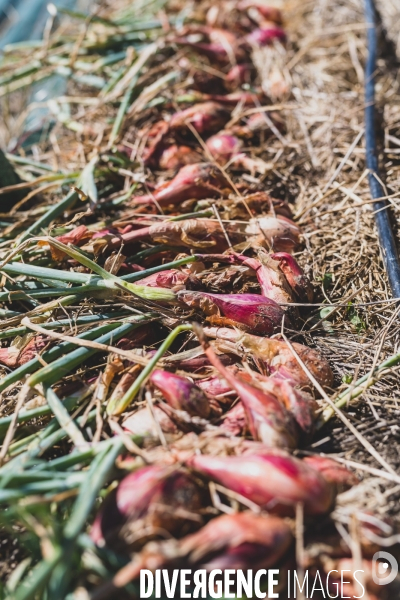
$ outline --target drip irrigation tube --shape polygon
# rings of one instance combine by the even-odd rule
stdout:
[[[367,48],[368,52],[365,73],[365,128],[366,150],[366,164],[369,171],[369,183],[372,199],[382,198],[386,195],[379,174],[377,144],[375,126],[375,78],[377,54],[377,18],[374,0],[365,0],[365,18],[367,26]],[[379,241],[384,263],[392,293],[394,298],[400,298],[400,266],[395,237],[393,232],[388,209],[389,205],[386,200],[380,200],[373,203],[374,215],[379,238]]]

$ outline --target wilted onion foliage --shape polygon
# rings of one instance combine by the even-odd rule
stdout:
[[[5,569],[5,597],[19,599],[137,598],[140,568],[280,569],[279,589],[284,598],[287,569],[329,572],[364,557],[367,571],[382,532],[372,518],[358,521],[357,538],[351,548],[342,539],[331,517],[338,494],[359,484],[358,478],[343,465],[314,452],[315,434],[335,412],[330,397],[343,407],[376,380],[368,375],[334,399],[335,378],[328,361],[303,333],[321,325],[308,265],[295,258],[303,243],[301,227],[294,220],[291,193],[279,184],[279,156],[265,152],[273,137],[285,141],[285,103],[295,101],[284,65],[288,38],[282,11],[256,0],[180,3],[121,2],[122,7],[100,9],[90,17],[71,12],[59,30],[40,41],[7,48],[0,78],[0,93],[18,102],[33,83],[60,76],[68,78],[68,92],[47,102],[43,121],[15,138],[8,159],[22,180],[1,190],[14,200],[2,209],[0,361],[1,377],[0,523],[6,545],[17,541],[14,562]],[[304,553],[304,539],[324,546],[324,555]],[[357,597],[358,588],[350,573],[345,597]],[[374,378],[399,361],[397,356],[376,368]],[[364,581],[374,599],[382,596],[367,574]]]

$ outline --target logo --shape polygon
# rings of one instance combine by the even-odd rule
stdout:
[[[383,551],[375,553],[372,560],[372,578],[375,583],[382,586],[389,584],[394,581],[398,573],[398,563],[394,556],[387,552]]]

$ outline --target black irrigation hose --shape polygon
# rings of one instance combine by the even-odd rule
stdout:
[[[372,199],[378,199],[386,195],[380,180],[378,162],[375,126],[375,79],[377,52],[377,36],[376,13],[374,0],[365,0],[365,16],[367,27],[367,43],[368,53],[365,74],[365,128],[366,150],[366,164],[369,171],[369,183]],[[394,298],[400,298],[400,267],[395,238],[391,224],[387,201],[381,200],[373,203],[376,225],[378,232],[380,246],[392,293]]]

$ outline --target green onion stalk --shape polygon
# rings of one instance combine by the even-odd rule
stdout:
[[[367,389],[371,387],[380,379],[390,372],[388,370],[400,364],[400,352],[388,358],[375,368],[372,373],[368,373],[360,378],[350,386],[343,392],[339,394],[335,402],[335,406],[339,408],[345,407],[350,401],[359,396]],[[332,407],[328,406],[324,410],[319,419],[316,426],[319,430],[336,414]]]
[[[77,250],[51,237],[44,238],[35,238],[31,241],[43,241],[48,243],[59,251],[66,254],[84,266],[88,268],[98,275],[103,281],[105,287],[114,290],[122,289],[137,296],[146,300],[164,302],[170,302],[175,301],[176,297],[174,293],[170,290],[162,288],[143,286],[133,284],[125,280],[110,273],[101,267],[96,263]],[[143,272],[141,274],[143,278]]]

